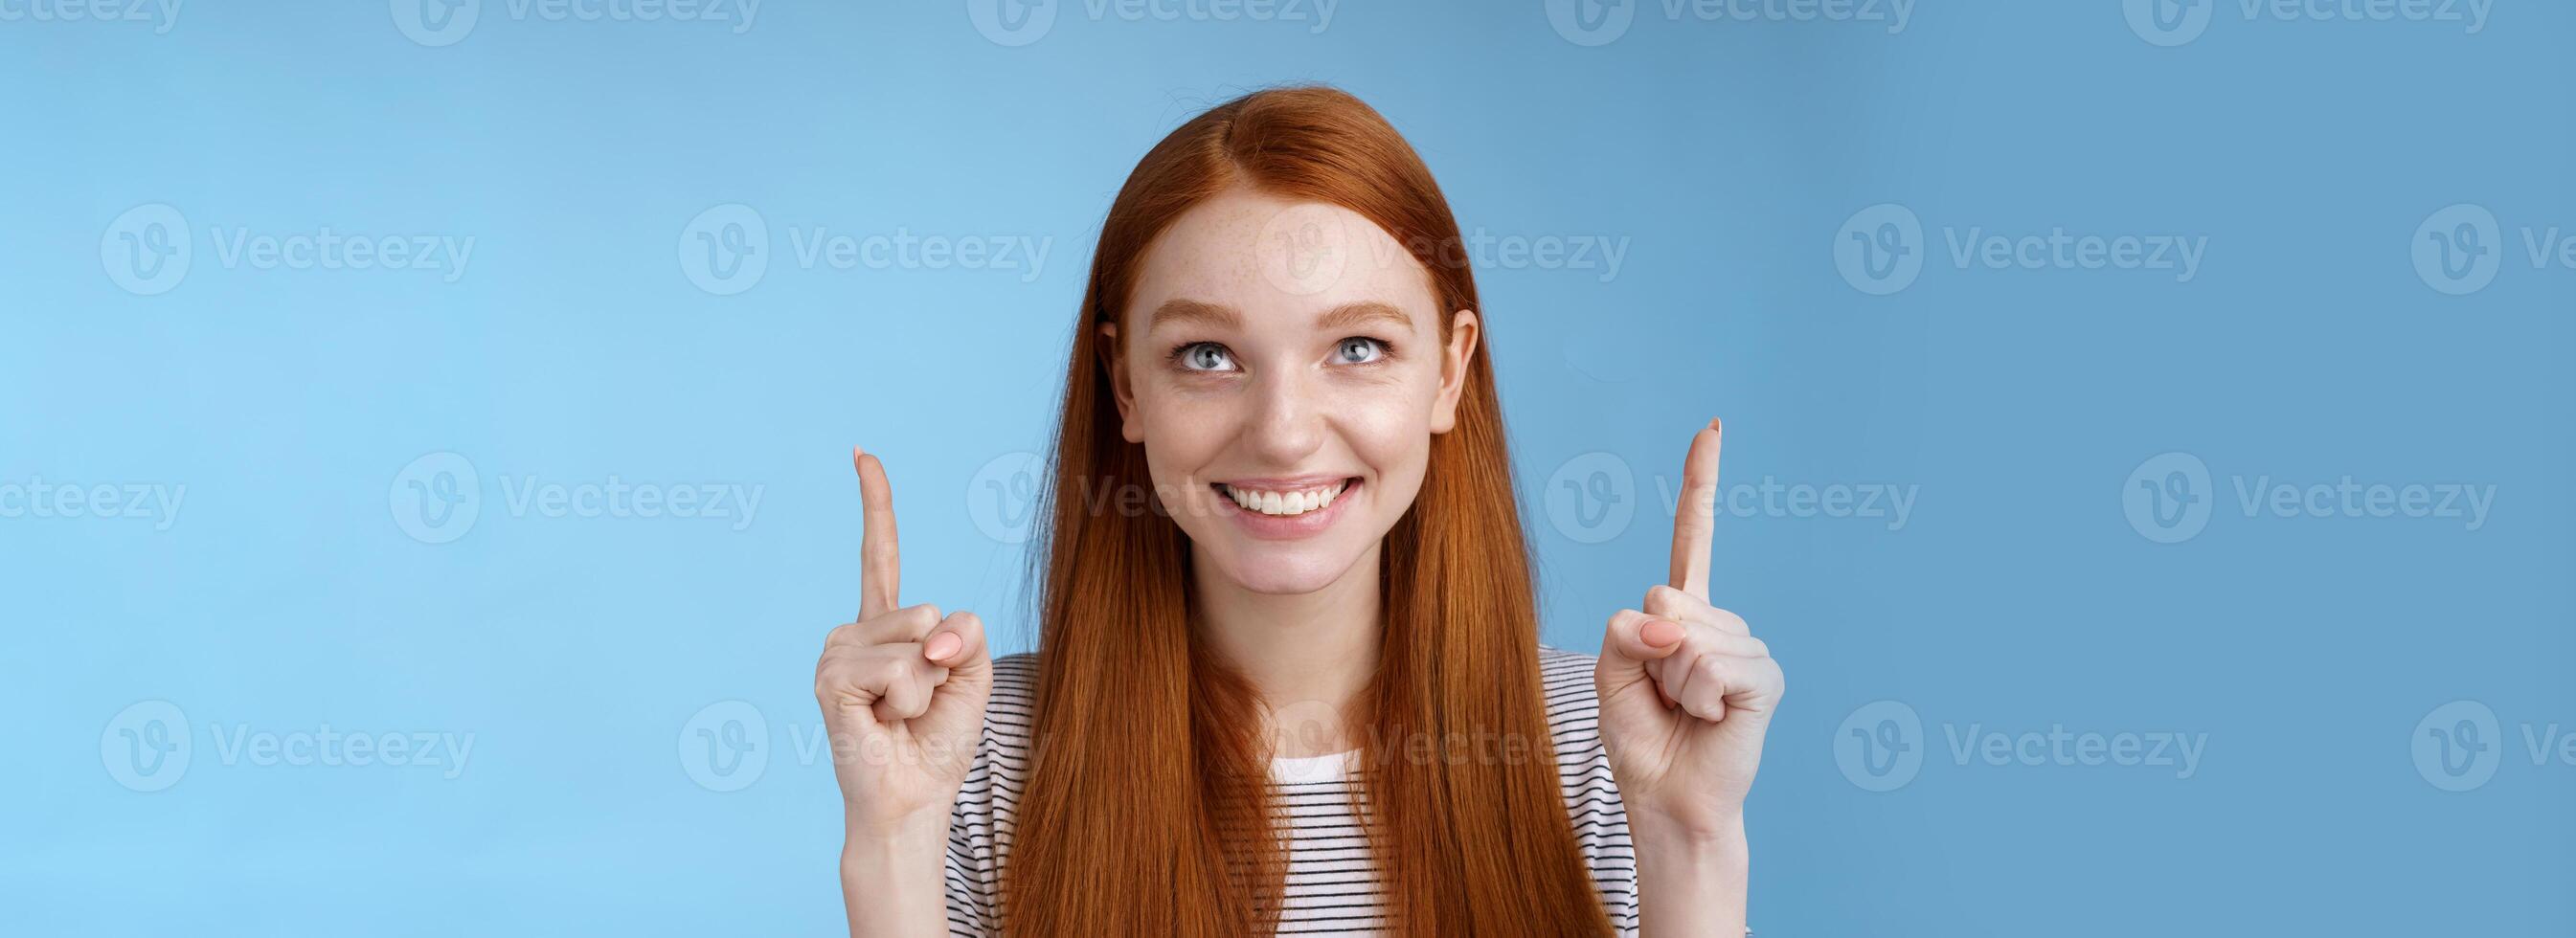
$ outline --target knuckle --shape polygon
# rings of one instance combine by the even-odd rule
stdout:
[[[903,662],[891,657],[880,656],[871,659],[864,665],[861,671],[871,685],[890,689],[899,685],[907,669]]]

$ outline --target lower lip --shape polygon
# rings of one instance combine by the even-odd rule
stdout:
[[[1245,532],[1255,538],[1271,540],[1290,540],[1308,537],[1321,532],[1334,523],[1362,486],[1360,481],[1355,478],[1348,481],[1330,505],[1297,515],[1271,515],[1244,508],[1227,495],[1212,488],[1208,492]]]

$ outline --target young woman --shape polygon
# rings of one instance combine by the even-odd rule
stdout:
[[[1609,619],[1600,659],[1543,647],[1479,304],[1454,219],[1426,166],[1390,125],[1359,100],[1327,88],[1296,88],[1248,94],[1188,121],[1143,157],[1108,211],[1076,328],[1047,503],[1039,652],[991,660],[977,616],[897,603],[898,558],[889,484],[877,458],[854,451],[865,510],[861,613],[831,633],[816,673],[846,809],[842,880],[852,934],[1053,936],[1311,934],[1704,936],[1740,933],[1749,861],[1741,811],[1784,680],[1742,619],[1708,603],[1709,549],[1721,434],[1714,420],[1691,441],[1668,581]]]

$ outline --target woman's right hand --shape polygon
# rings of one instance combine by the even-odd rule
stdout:
[[[851,835],[891,838],[907,832],[943,826],[975,757],[991,687],[992,669],[982,624],[972,612],[959,612],[943,617],[936,605],[897,606],[898,550],[890,488],[880,461],[853,447],[864,507],[862,597],[858,620],[832,629],[816,669],[816,693],[824,718]]]

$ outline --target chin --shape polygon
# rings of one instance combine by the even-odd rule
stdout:
[[[1240,545],[1233,545],[1239,549],[1227,550],[1213,561],[1219,572],[1249,592],[1265,595],[1295,595],[1317,592],[1335,583],[1357,560],[1356,556],[1337,551],[1331,556],[1310,547],[1284,551],[1268,544],[1259,549],[1243,550]]]

